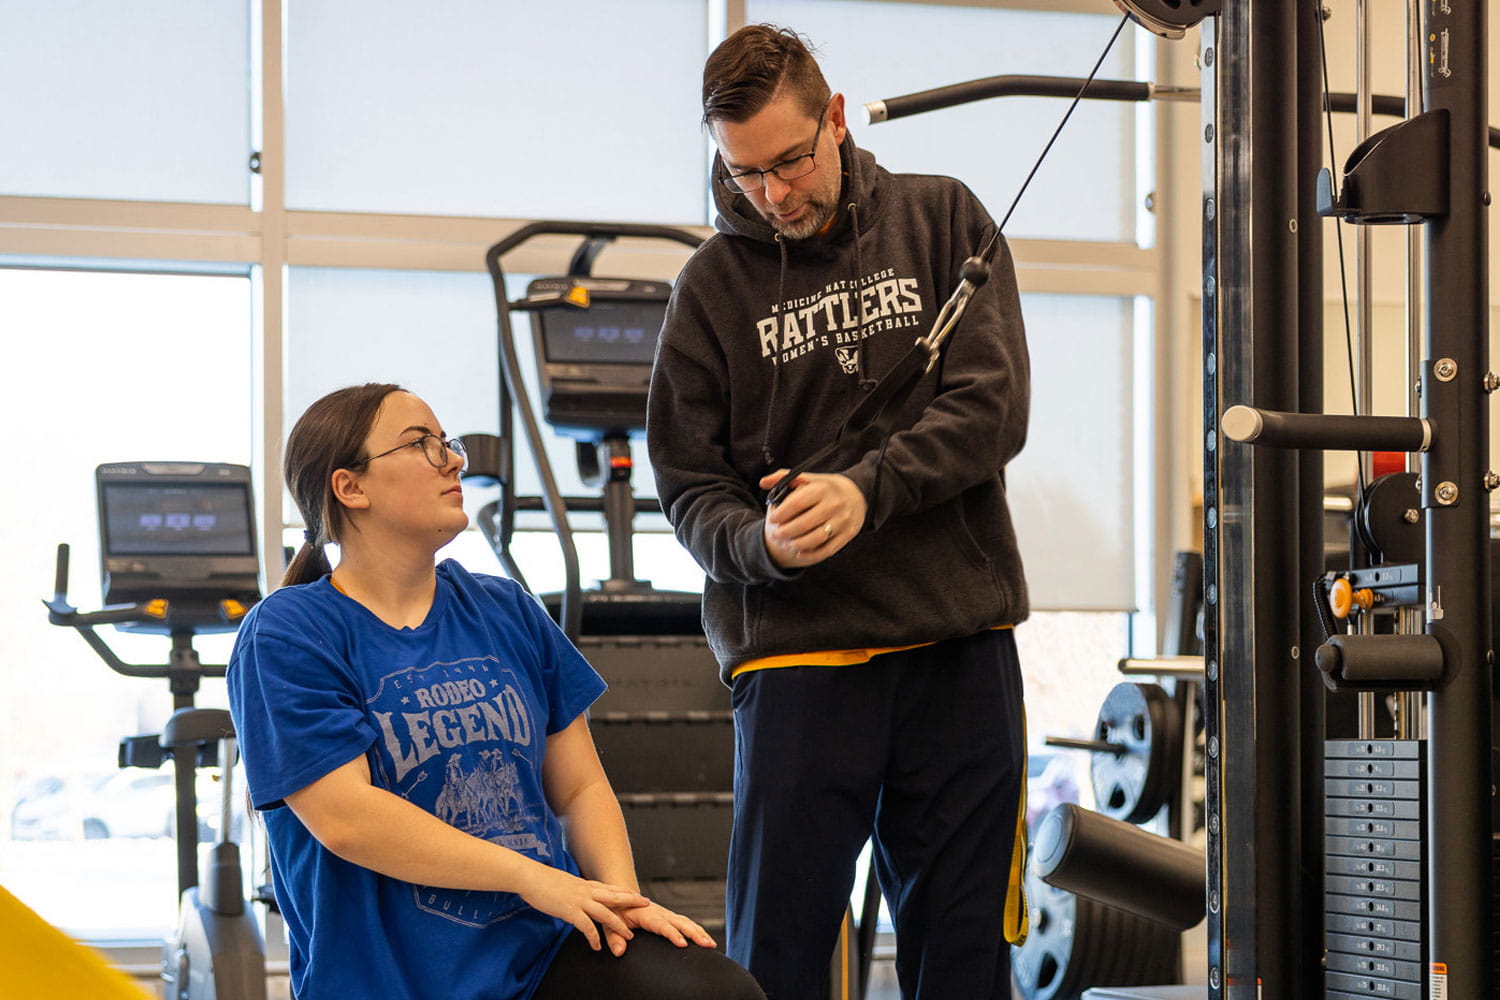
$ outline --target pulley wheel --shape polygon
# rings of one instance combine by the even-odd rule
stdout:
[[[1370,550],[1376,563],[1397,564],[1422,562],[1425,557],[1426,545],[1425,530],[1420,517],[1421,499],[1418,476],[1414,473],[1392,473],[1376,478],[1370,483],[1356,512],[1355,524],[1361,538]],[[1416,515],[1413,520],[1406,520],[1409,515]]]
[[[1028,1000],[1076,1000],[1082,989],[1088,986],[1079,969],[1083,956],[1106,945],[1099,940],[1090,902],[1044,882],[1035,873],[1034,864],[1028,861],[1025,877],[1026,898],[1029,905],[1029,934],[1022,945],[1012,948],[1012,971],[1021,994]],[[1078,910],[1084,909],[1084,924],[1078,925]]]
[[[1168,39],[1179,39],[1183,37],[1186,29],[1194,26],[1207,17],[1219,13],[1222,0],[1115,0],[1116,6],[1130,15],[1135,22],[1155,34]]]
[[[1117,752],[1097,751],[1092,754],[1091,778],[1098,813],[1138,825],[1154,817],[1179,786],[1181,762],[1181,717],[1175,702],[1157,684],[1125,682],[1112,688],[1099,712],[1095,733],[1096,740],[1115,745]]]

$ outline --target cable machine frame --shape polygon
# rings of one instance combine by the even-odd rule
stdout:
[[[1303,0],[1115,0],[1136,22],[1170,39],[1201,22],[1204,525],[1208,979],[1211,1000],[1325,996],[1324,680],[1319,673],[1328,645],[1301,585],[1324,574],[1322,454],[1327,449],[1419,452],[1423,606],[1406,613],[1412,631],[1402,641],[1442,667],[1356,690],[1401,690],[1427,714],[1422,921],[1428,934],[1421,997],[1495,995],[1492,837],[1498,818],[1491,790],[1495,720],[1488,492],[1500,485],[1489,462],[1488,395],[1500,387],[1488,359],[1487,151],[1497,140],[1486,119],[1486,22],[1484,4],[1418,3],[1423,51],[1418,108],[1393,108],[1394,99],[1355,95],[1354,110],[1404,114],[1406,120],[1365,140],[1346,163],[1342,197],[1319,175],[1323,110],[1349,110],[1349,95],[1322,94],[1320,2]],[[1359,223],[1422,224],[1426,271],[1419,418],[1323,415],[1322,247],[1320,218],[1328,214]],[[868,105],[872,122],[1004,94],[1059,95],[1072,87],[1038,78],[995,77]],[[1185,99],[1187,90],[1120,81],[1094,81],[1083,96],[1109,100]],[[1395,660],[1380,636],[1363,651]]]

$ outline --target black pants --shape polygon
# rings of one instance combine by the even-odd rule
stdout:
[[[692,944],[682,949],[656,934],[637,930],[622,956],[616,957],[605,948],[594,952],[582,934],[574,931],[564,942],[534,995],[532,1000],[764,1000],[764,995],[749,973],[717,951]]]
[[[824,995],[839,925],[850,897],[858,854],[872,835],[877,873],[896,927],[898,977],[906,1000],[1009,1000],[1011,955],[1003,933],[1003,916],[1025,766],[1022,684],[1012,631],[1007,628],[877,657],[866,663],[847,666],[797,666],[753,671],[736,678],[733,694],[736,730],[735,812],[728,889],[728,953],[755,976],[771,1000],[810,1000]]]

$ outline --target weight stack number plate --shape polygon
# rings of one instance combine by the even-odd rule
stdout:
[[[1430,957],[1426,922],[1426,846],[1421,835],[1426,799],[1425,755],[1423,742],[1406,740],[1326,741],[1325,746],[1325,946],[1327,950],[1326,1000],[1379,996],[1396,1000],[1429,1000],[1426,971]]]

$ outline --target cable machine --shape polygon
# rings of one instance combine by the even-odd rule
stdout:
[[[1398,124],[1367,137],[1335,175],[1320,175],[1324,110],[1348,110],[1349,95],[1323,95],[1321,4],[1304,0],[1115,0],[1137,23],[1173,39],[1201,24],[1203,225],[1205,735],[1208,836],[1204,901],[1208,916],[1208,996],[1216,999],[1382,996],[1418,1000],[1495,996],[1493,592],[1488,494],[1500,481],[1490,469],[1487,395],[1500,386],[1488,359],[1487,148],[1495,139],[1486,122],[1486,4],[1420,2],[1417,83]],[[1322,216],[1353,223],[1421,226],[1425,272],[1418,380],[1421,412],[1404,417],[1323,414],[1322,244]],[[1391,507],[1408,529],[1386,552],[1375,544],[1347,574],[1324,577],[1322,452],[1329,450],[1392,451],[1417,455],[1414,477],[1361,484],[1356,519],[1377,523]],[[872,105],[872,122],[1003,93],[1030,93],[1016,78],[993,78]],[[1358,691],[1366,708],[1351,739],[1329,739],[1327,691]],[[1347,635],[1309,597],[1311,580],[1350,596],[1359,628]],[[1120,100],[1185,97],[1181,92],[1100,80],[1084,96]],[[1375,694],[1395,694],[1396,730],[1378,733],[1372,707]],[[1392,101],[1362,92],[1351,103],[1364,112],[1397,113]],[[1144,989],[1086,992],[1090,998],[1186,996]]]
[[[1203,25],[1203,51],[1218,51],[1217,73],[1205,72],[1205,273],[1204,340],[1206,426],[1213,428],[1205,463],[1207,578],[1220,596],[1208,682],[1217,705],[1207,794],[1220,828],[1209,837],[1210,995],[1470,997],[1494,996],[1491,618],[1487,393],[1495,388],[1488,370],[1486,35],[1484,4],[1423,4],[1421,98],[1405,120],[1366,139],[1350,154],[1339,180],[1311,169],[1318,157],[1318,4],[1267,1],[1230,5]],[[1321,411],[1320,241],[1298,241],[1325,214],[1356,224],[1423,225],[1426,260],[1419,417],[1326,417]],[[1320,519],[1310,516],[1324,450],[1386,450],[1420,454],[1420,476],[1409,502],[1426,535],[1423,558],[1406,569],[1405,632],[1325,636],[1286,574],[1302,582],[1321,575]],[[1388,740],[1364,717],[1355,741],[1323,740],[1322,684],[1339,690],[1417,692],[1412,710],[1425,717],[1426,739],[1411,718]],[[1270,818],[1299,816],[1300,843]],[[1296,385],[1276,358],[1300,357]],[[1296,52],[1296,74],[1287,74],[1285,52]]]

